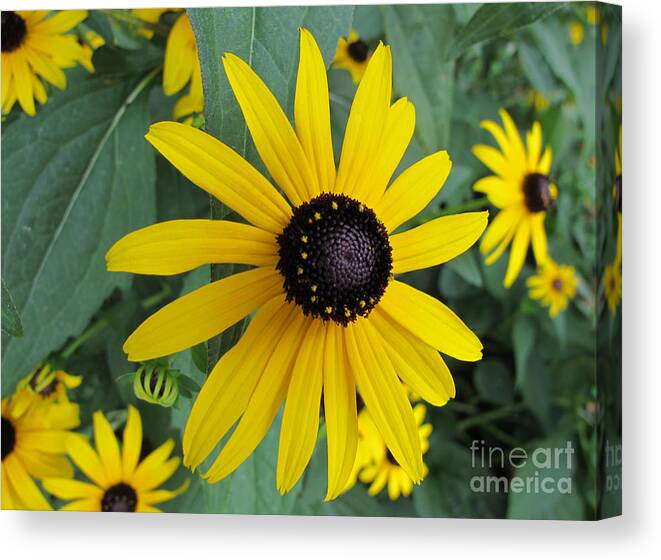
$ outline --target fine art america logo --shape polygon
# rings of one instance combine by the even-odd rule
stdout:
[[[491,473],[500,470],[516,472],[511,478],[503,475],[481,474],[473,476],[470,480],[470,488],[475,493],[502,493],[551,494],[555,493],[572,494],[572,475],[575,450],[570,440],[563,447],[541,447],[528,451],[518,447],[507,451],[499,447],[486,446],[484,440],[474,440],[471,444],[472,468]]]

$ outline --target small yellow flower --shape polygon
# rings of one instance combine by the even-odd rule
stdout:
[[[55,403],[63,405],[60,410],[60,414],[64,414],[68,417],[67,428],[77,427],[80,423],[78,405],[70,402],[67,392],[68,389],[76,389],[81,383],[83,377],[71,375],[61,370],[54,369],[49,363],[41,365],[18,383],[16,394],[12,397],[14,410],[19,414],[25,410],[34,402]]]
[[[531,102],[535,108],[536,111],[539,112],[545,111],[550,105],[550,100],[543,93],[535,91],[531,91],[530,96]]]
[[[369,495],[376,495],[387,486],[388,497],[392,500],[396,500],[401,496],[409,496],[413,489],[414,482],[389,452],[381,434],[365,408],[360,414],[358,418],[359,433],[358,456],[361,462],[358,477],[363,483],[370,484],[368,491]],[[432,424],[424,423],[426,408],[424,404],[419,403],[414,407],[413,411],[418,431],[422,453],[425,454],[429,447],[429,437],[432,431]],[[423,479],[428,472],[427,466],[423,464]]]
[[[576,46],[580,45],[584,41],[585,30],[583,24],[579,21],[574,21],[569,24],[569,31],[571,43]]]
[[[25,113],[31,116],[36,114],[35,99],[42,104],[46,102],[48,95],[43,81],[63,90],[68,82],[63,70],[85,62],[87,55],[75,36],[67,33],[87,17],[87,10],[71,10],[56,12],[42,11],[2,11],[1,59],[2,63],[2,114],[8,113],[17,101]]]
[[[529,289],[529,294],[532,299],[539,300],[542,305],[549,308],[549,315],[554,318],[562,311],[566,309],[570,300],[575,297],[578,281],[574,268],[567,265],[559,265],[549,258],[539,267],[536,274],[527,279],[527,285]]]
[[[603,282],[605,295],[609,309],[612,315],[615,315],[622,296],[622,287],[621,262],[616,261],[606,266],[604,272]]]
[[[105,42],[104,38],[93,31],[90,30],[85,33],[84,39],[82,42],[82,47],[85,55],[81,62],[82,65],[90,72],[94,72],[95,70],[92,60],[95,51],[106,43]]]
[[[62,478],[48,478],[43,481],[44,488],[50,493],[63,500],[73,500],[60,509],[71,511],[134,512],[159,512],[155,505],[175,498],[187,489],[189,480],[173,491],[157,488],[174,474],[180,463],[179,457],[169,457],[174,447],[174,441],[170,439],[147,456],[144,460],[140,461],[142,442],[142,425],[140,415],[136,408],[129,406],[128,417],[123,434],[123,444],[121,449],[111,426],[101,411],[97,411],[93,416],[95,449],[82,436],[70,437],[66,440],[67,452],[80,471],[90,479],[91,483]]]
[[[1,504],[3,509],[49,510],[52,508],[33,480],[49,477],[72,478],[73,470],[65,455],[65,440],[73,435],[69,430],[78,426],[73,420],[70,405],[51,402],[31,401],[27,407],[21,402],[19,408],[13,396],[2,401],[2,489]]]
[[[353,82],[358,84],[364,74],[368,64],[370,56],[369,47],[364,41],[360,39],[359,34],[353,29],[347,38],[341,37],[339,38],[335,54],[332,65],[333,68],[344,69],[350,72]]]
[[[195,470],[235,426],[205,477],[212,483],[225,478],[252,454],[284,404],[275,484],[282,493],[290,491],[302,475],[315,449],[322,393],[328,438],[328,500],[343,490],[354,466],[357,442],[356,388],[392,453],[413,481],[423,476],[422,455],[413,412],[400,378],[425,400],[438,407],[450,399],[451,374],[439,352],[468,362],[482,359],[482,345],[476,335],[445,305],[394,276],[447,262],[472,246],[486,228],[487,211],[440,217],[400,233],[394,231],[426,207],[446,181],[452,164],[444,150],[426,156],[390,181],[412,137],[415,126],[415,108],[405,97],[392,104],[392,54],[382,43],[373,54],[353,100],[337,169],[333,153],[327,75],[320,49],[310,32],[301,28],[299,65],[294,105],[295,129],[265,83],[243,60],[228,52],[223,57],[224,68],[261,158],[281,192],[267,178],[224,143],[195,128],[171,122],[153,124],[146,139],[190,180],[243,216],[251,225],[231,221],[183,220],[157,224],[132,233],[116,243],[106,255],[108,270],[153,274],[177,274],[210,263],[240,263],[254,267],[205,286],[163,307],[136,329],[123,346],[131,361],[144,361],[177,352],[211,338],[256,311],[241,340],[218,361],[195,400],[183,436],[184,464]]]
[[[589,24],[595,26],[599,22],[599,18],[600,14],[597,6],[593,5],[586,6],[586,18]]]
[[[498,260],[508,246],[512,245],[508,267],[504,280],[505,287],[510,287],[518,277],[531,243],[538,266],[547,258],[547,238],[544,224],[546,213],[551,207],[557,197],[557,187],[549,178],[552,160],[550,145],[542,153],[542,131],[540,123],[536,121],[527,136],[527,149],[523,143],[515,124],[507,112],[501,108],[500,115],[505,128],[490,120],[482,121],[481,126],[493,135],[501,150],[485,145],[478,145],[473,148],[474,155],[493,171],[494,175],[478,180],[474,186],[474,191],[486,194],[490,202],[500,210],[483,237],[480,247],[481,252],[486,255],[487,266]]]

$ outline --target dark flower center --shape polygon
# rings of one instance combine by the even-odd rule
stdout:
[[[386,448],[386,460],[391,464],[397,466],[399,466],[399,464],[392,454],[388,448]]]
[[[553,289],[558,292],[562,291],[563,285],[563,283],[561,279],[556,278],[556,279],[553,280],[552,285]]]
[[[368,59],[369,50],[368,46],[363,40],[358,40],[348,44],[348,51],[349,55],[354,61],[359,62],[364,62]]]
[[[36,373],[30,380],[30,387],[41,396],[44,398],[46,398],[55,392],[58,382],[57,377],[53,376],[52,380],[46,385],[39,388],[39,377]]]
[[[392,268],[392,253],[386,228],[377,218],[373,211],[355,200],[344,195],[325,193],[295,208],[290,222],[278,237],[280,259],[276,267],[284,277],[284,286],[288,302],[294,301],[301,307],[305,315],[332,321],[344,326],[355,320],[358,315],[366,317],[383,295],[388,283]]]
[[[547,176],[537,173],[530,173],[524,178],[523,185],[524,198],[527,209],[532,213],[542,212],[547,210],[553,205],[553,198],[550,187],[551,183]]]
[[[135,512],[137,505],[137,494],[132,487],[124,483],[119,483],[106,490],[101,502],[101,510],[104,512]]]
[[[24,40],[27,33],[27,27],[24,19],[13,11],[3,11],[1,15],[1,48],[2,52],[11,52],[20,47]]]
[[[13,451],[16,441],[16,432],[12,423],[4,417],[2,417],[1,428],[1,460],[4,461],[7,456]]]
[[[622,175],[620,174],[616,176],[615,185],[615,204],[618,213],[622,213]]]

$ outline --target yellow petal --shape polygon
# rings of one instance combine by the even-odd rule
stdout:
[[[391,281],[378,306],[385,313],[424,342],[443,353],[464,361],[476,361],[482,358],[482,344],[476,336],[457,316],[453,311],[436,299],[408,285],[398,281]]]
[[[532,129],[527,135],[527,142],[528,154],[527,167],[530,172],[536,171],[541,154],[542,146],[542,130],[539,122],[534,122]]]
[[[482,253],[489,253],[506,237],[511,228],[517,224],[523,214],[523,207],[518,206],[509,206],[498,213],[489,226],[480,244],[480,249]]]
[[[279,448],[276,476],[276,485],[281,494],[290,491],[302,475],[314,451],[319,424],[319,416],[323,379],[323,368],[325,329],[321,321],[313,321],[305,336],[301,341],[297,358],[294,365],[286,399],[280,433]]]
[[[509,181],[507,181],[496,175],[492,175],[483,178],[475,182],[473,189],[476,192],[480,192],[486,194],[490,202],[495,206],[501,209],[522,202],[523,198],[523,193],[520,185],[516,185]]]
[[[160,456],[154,456],[153,461],[151,458],[160,448],[155,451],[143,461],[138,466],[133,476],[131,481],[134,486],[142,491],[147,490],[152,490],[165,482],[172,477],[181,463],[181,459],[178,457],[167,458],[172,449],[167,442],[160,447],[164,448]]]
[[[518,276],[526,258],[530,240],[531,220],[529,219],[522,219],[517,229],[513,239],[509,262],[504,281],[504,286],[508,288],[512,285]]]
[[[220,440],[244,412],[270,358],[282,337],[286,327],[295,315],[295,307],[284,303],[284,296],[279,296],[263,306],[253,319],[239,342],[220,359],[204,384],[194,403],[186,425],[183,438],[184,464],[194,470],[209,454]]]
[[[242,272],[204,286],[170,303],[146,319],[131,335],[123,345],[130,361],[142,361],[170,354],[192,347],[217,335],[243,318],[265,302],[282,292],[282,277],[275,269],[264,267]]]
[[[170,490],[162,489],[143,492],[141,496],[141,500],[145,506],[148,504],[156,504],[171,500],[180,495],[187,490],[190,485],[190,481],[188,479],[175,490]]]
[[[436,406],[443,406],[450,398],[454,398],[456,393],[453,378],[447,366],[437,350],[426,344],[403,328],[395,321],[377,307],[370,316],[375,328],[383,340],[382,345],[389,357],[402,381],[424,400]]]
[[[545,214],[546,213],[542,212],[535,215],[531,218],[531,237],[533,250],[538,267],[542,265],[548,260],[548,243],[544,224]]]
[[[34,116],[36,112],[34,100],[32,73],[23,52],[19,49],[14,54],[13,61],[14,83],[18,100],[23,110],[30,116]]]
[[[345,132],[335,188],[335,192],[345,194],[362,200],[370,188],[370,180],[378,161],[379,151],[389,112],[392,91],[392,60],[390,48],[380,43],[369,61],[366,72],[361,80],[352,104]]]
[[[157,224],[132,232],[113,245],[106,255],[107,270],[112,271],[119,271],[143,274],[168,275],[182,273],[206,264],[215,263],[231,263],[258,266],[276,266],[278,259],[278,249],[274,234],[245,224],[216,220],[193,219],[169,221]]]
[[[68,437],[66,444],[67,452],[72,460],[81,471],[91,480],[99,486],[103,488],[109,487],[110,483],[107,476],[105,468],[96,452],[90,445],[85,438],[76,434]]]
[[[151,126],[146,139],[183,174],[194,183],[234,210],[254,225],[277,234],[288,224],[292,209],[276,190],[256,169],[230,148],[206,133],[187,125],[173,122],[161,122]]]
[[[551,146],[547,146],[542,156],[539,161],[537,168],[537,172],[543,175],[549,175],[551,169],[552,161],[552,150]]]
[[[39,450],[48,453],[65,453],[65,443],[68,436],[68,432],[61,430],[35,430],[33,431],[26,431],[22,433],[20,439],[17,443],[18,448],[29,450]]]
[[[66,511],[89,512],[101,512],[101,506],[100,499],[96,498],[84,498],[86,499],[77,500],[69,503],[61,507],[59,511]]]
[[[486,145],[478,145],[473,147],[472,152],[481,162],[497,175],[504,178],[512,179],[516,177],[519,170],[512,167],[502,153],[493,147]]]
[[[325,64],[318,46],[313,36],[308,30],[301,28],[300,33],[300,57],[296,87],[294,114],[295,116],[296,132],[305,153],[317,177],[319,192],[331,192],[335,183],[335,165],[331,132],[329,91]]]
[[[398,176],[374,208],[377,216],[385,225],[389,232],[417,214],[426,207],[442,187],[450,172],[452,164],[446,151],[440,151],[428,156],[414,164]]]
[[[191,25],[186,14],[182,14],[174,24],[168,36],[164,60],[163,79],[163,88],[166,95],[173,95],[182,89],[191,79],[197,59],[195,44],[195,39]]]
[[[101,461],[106,471],[106,479],[110,485],[120,482],[122,475],[122,467],[119,446],[111,426],[101,411],[96,411],[93,416],[94,434],[96,447]]]
[[[275,181],[282,189],[292,203],[296,206],[319,193],[319,185],[315,174],[292,127],[277,101],[266,85],[246,63],[231,53],[224,53],[223,62],[228,79],[239,104],[259,155]]]
[[[30,64],[36,73],[40,74],[44,79],[59,89],[65,89],[67,81],[64,73],[55,63],[52,58],[33,49],[27,49]]]
[[[204,476],[212,483],[217,482],[230,474],[243,463],[255,449],[267,433],[286,397],[292,371],[303,335],[307,330],[311,321],[300,313],[294,313],[292,321],[283,327],[284,331],[282,338],[274,348],[271,356],[243,414],[239,423],[208,472]]]
[[[392,455],[414,480],[419,481],[422,477],[422,456],[418,434],[410,403],[391,363],[384,351],[373,327],[368,320],[359,320],[345,328],[345,339],[349,360],[352,365],[358,387],[366,407]]]
[[[21,461],[28,473],[32,476],[38,479],[53,477],[72,478],[74,473],[71,465],[66,456],[40,452],[36,450],[32,450],[28,453],[21,454]]]
[[[516,166],[519,170],[524,171],[526,168],[526,152],[519,132],[513,120],[507,111],[503,109],[499,109],[499,114],[503,122],[505,131],[507,135],[512,154],[513,159],[510,164]]]
[[[33,32],[52,34],[62,34],[72,29],[87,18],[88,14],[87,10],[62,10],[45,19],[43,19],[35,25]]]
[[[393,273],[398,274],[414,270],[431,267],[448,261],[463,253],[475,243],[487,226],[488,211],[459,214],[437,218],[413,229],[394,235],[390,239],[393,261]]]
[[[51,506],[26,471],[15,453],[12,453],[2,461],[2,471],[7,473],[7,480],[10,486],[13,490],[13,506],[17,508],[31,510],[52,510]],[[3,496],[6,489],[3,484]]]
[[[58,498],[65,500],[71,500],[83,498],[95,498],[100,500],[103,494],[103,490],[97,486],[88,483],[70,479],[60,478],[50,478],[44,480],[42,484],[45,490]]]
[[[142,424],[140,414],[134,406],[129,405],[128,410],[128,418],[123,433],[122,460],[122,473],[124,478],[127,479],[132,476],[138,463],[142,447]]]
[[[356,457],[358,435],[355,382],[347,359],[342,329],[330,321],[327,325],[323,370],[323,384],[324,412],[327,434],[328,466],[328,487],[325,500],[332,500],[344,490],[351,476]]]
[[[378,160],[375,165],[369,181],[370,187],[367,192],[363,191],[365,204],[371,207],[383,194],[393,174],[397,168],[412,138],[415,128],[415,106],[406,98],[400,98],[389,109],[381,146],[377,155]]]

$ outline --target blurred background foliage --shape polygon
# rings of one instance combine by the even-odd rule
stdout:
[[[484,4],[187,10],[197,37],[207,102],[202,126],[244,155],[265,174],[220,65],[219,55],[228,49],[252,63],[291,116],[298,49],[298,26],[308,27],[317,38],[329,68],[338,39],[354,28],[372,49],[381,39],[393,47],[395,96],[408,96],[416,106],[418,129],[399,169],[438,149],[448,149],[454,165],[446,185],[418,219],[424,220],[451,212],[489,207],[471,186],[488,172],[471,153],[472,145],[490,140],[478,124],[506,107],[522,131],[538,119],[555,157],[551,175],[560,192],[557,204],[547,217],[550,253],[556,261],[574,266],[580,278],[579,294],[566,311],[554,319],[526,295],[525,278],[535,271],[531,255],[521,277],[509,291],[502,286],[506,258],[486,267],[476,247],[444,266],[408,274],[406,281],[449,304],[484,341],[484,360],[476,364],[450,362],[457,386],[457,398],[441,409],[429,408],[428,417],[434,428],[425,460],[431,472],[410,498],[390,502],[385,495],[370,497],[361,483],[332,503],[324,503],[326,450],[323,427],[312,463],[294,491],[282,498],[275,488],[278,430],[276,424],[249,460],[225,481],[211,486],[181,468],[176,478],[193,477],[191,488],[165,509],[186,512],[327,514],[335,515],[563,518],[591,518],[604,508],[595,489],[604,473],[597,460],[607,438],[617,438],[619,387],[614,375],[619,363],[620,316],[609,316],[601,288],[602,267],[615,255],[616,220],[610,196],[595,196],[595,187],[609,193],[614,180],[612,161],[621,121],[620,12],[602,7],[602,20],[594,22],[585,3]],[[135,19],[128,10],[92,11],[80,30],[95,30],[107,43],[94,53],[95,74],[79,68],[68,71],[69,88],[55,93],[33,119],[14,109],[2,125],[2,397],[41,360],[49,359],[85,380],[73,397],[81,404],[83,424],[89,432],[92,412],[101,408],[120,428],[129,402],[139,406],[145,425],[145,449],[151,449],[172,435],[179,441],[192,401],[182,395],[174,408],[137,401],[131,384],[117,383],[118,377],[136,370],[121,350],[129,332],[156,308],[229,271],[203,268],[181,277],[145,277],[105,272],[104,253],[123,234],[157,221],[227,214],[151,149],[143,138],[150,123],[170,119],[176,98],[164,96],[161,82],[164,48],[175,14],[163,14],[150,41],[135,32]],[[523,494],[480,494],[470,491],[469,480],[480,470],[472,467],[469,446],[473,439],[504,448],[547,446],[572,441],[577,450],[573,493],[542,500]],[[241,324],[206,348],[200,347],[170,357],[170,366],[200,385],[208,368],[240,335]],[[329,74],[334,141],[338,151],[355,87],[347,71],[330,69]],[[597,426],[607,411],[612,435],[599,434]],[[513,476],[512,470],[495,468],[490,474]],[[600,393],[601,383],[610,383],[606,398]],[[596,355],[605,374],[598,379]],[[616,512],[620,502],[606,506]]]

